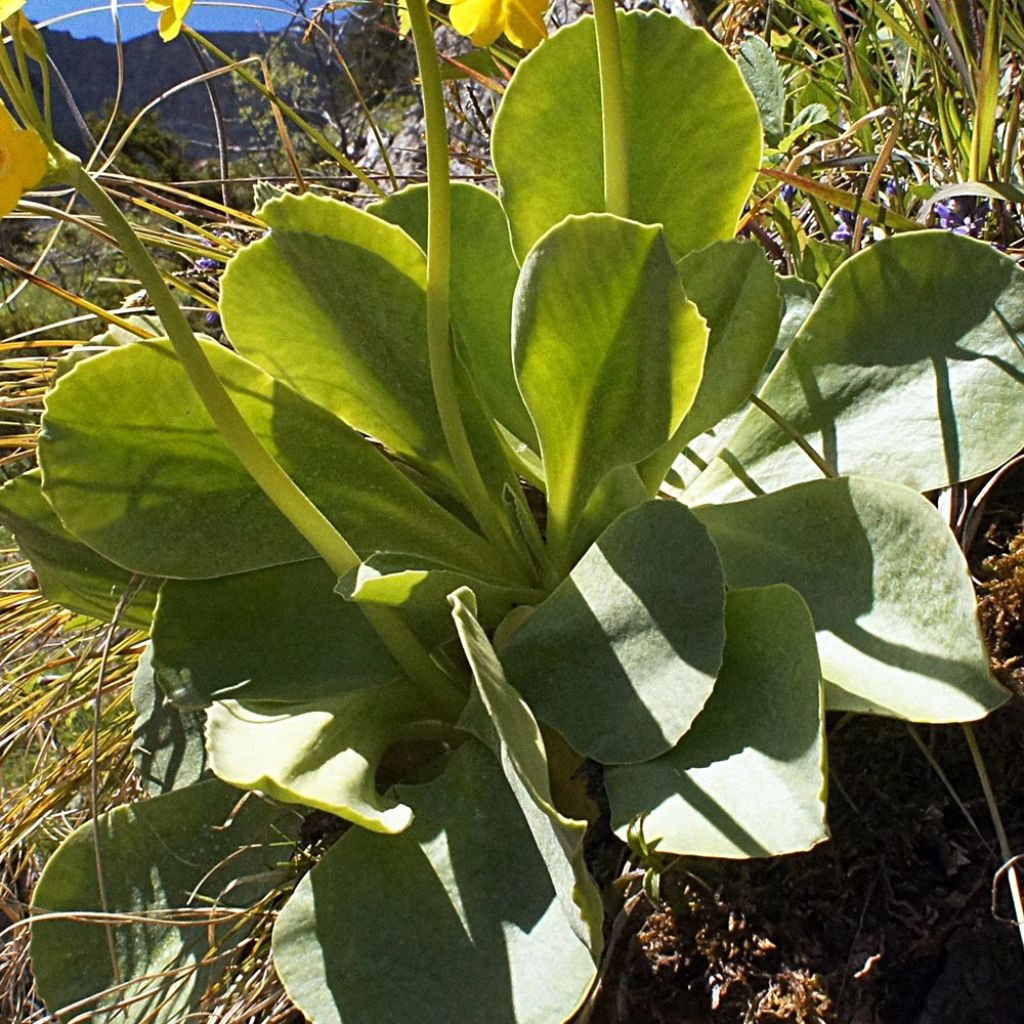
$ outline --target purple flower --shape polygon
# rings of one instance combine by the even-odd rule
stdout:
[[[199,270],[205,273],[209,273],[217,270],[220,265],[217,260],[205,256],[195,259],[195,267]]]
[[[852,212],[845,210],[839,210],[837,217],[837,225],[836,229],[831,236],[831,240],[838,243],[848,243],[852,241],[853,237],[853,227],[855,222],[855,218]]]
[[[798,191],[796,187],[792,185],[786,184],[781,187],[781,198],[787,205],[791,205],[796,196]]]
[[[989,201],[972,196],[962,196],[935,203],[934,210],[939,226],[954,233],[974,237],[980,237],[990,212]]]

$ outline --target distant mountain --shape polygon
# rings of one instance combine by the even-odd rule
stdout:
[[[96,38],[78,39],[62,31],[45,31],[49,54],[83,116],[108,110],[117,95],[117,63],[116,45]],[[124,43],[125,77],[120,109],[132,114],[161,94],[201,72],[194,53],[184,36],[166,44],[154,33]],[[184,88],[160,102],[157,108],[160,126],[187,139],[192,157],[215,153],[216,133],[208,91],[202,82]],[[265,54],[272,48],[306,74],[310,93],[321,99],[324,91],[317,55],[291,35],[267,37],[259,33],[234,32],[210,35],[211,42],[235,59]],[[227,128],[228,142],[235,148],[246,148],[253,143],[254,125],[246,123],[241,107],[255,100],[265,105],[255,92],[230,74],[212,80]],[[65,145],[81,154],[88,146],[64,93],[54,82],[54,121],[57,138]],[[311,102],[311,115],[323,123],[323,103]],[[259,64],[250,64],[250,69],[259,75]],[[210,68],[217,65],[208,58]],[[304,101],[314,100],[311,94]]]

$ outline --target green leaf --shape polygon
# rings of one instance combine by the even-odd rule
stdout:
[[[682,453],[672,464],[672,481],[668,490],[688,503],[690,497],[681,493],[684,487],[693,482],[726,445],[750,408],[750,404],[747,400],[738,408],[717,422],[713,428],[690,440]],[[782,320],[778,327],[778,333],[763,370],[761,380],[773,369],[808,315],[818,294],[818,287],[794,277],[777,276],[776,283],[783,302]],[[702,382],[702,390],[709,380],[730,379],[732,371],[729,365],[720,365],[711,373],[706,362],[705,376]],[[776,323],[778,313],[768,314],[766,302],[764,313],[769,322]],[[715,329],[712,322],[709,349],[714,345]],[[685,429],[693,413],[692,409],[681,429]],[[702,401],[700,391],[695,407]],[[748,395],[757,388],[751,388]]]
[[[641,825],[647,842],[658,840],[657,852],[728,858],[776,855],[804,850],[827,838],[824,705],[813,624],[806,605],[795,591],[785,585],[729,592],[726,608],[726,643],[723,665],[711,697],[691,728],[671,751],[648,763],[609,768],[605,774],[613,828],[623,839],[630,822],[647,810]]]
[[[462,587],[449,598],[460,641],[473,672],[476,698],[485,728],[472,731],[497,754],[501,767],[547,868],[557,898],[575,934],[597,958],[602,948],[604,910],[601,894],[584,864],[583,843],[586,822],[565,817],[554,806],[550,785],[547,755],[540,729],[528,706],[508,683],[491,643],[476,617],[476,601],[472,591]]]
[[[241,788],[259,790],[285,801],[306,803],[376,830],[397,831],[409,824],[409,810],[377,794],[373,779],[381,756],[410,722],[434,716],[410,684],[400,680],[400,671],[358,607],[334,593],[335,578],[323,562],[310,561],[209,581],[169,582],[161,595],[154,623],[154,662],[161,684],[179,703],[208,705],[206,736],[210,767],[223,780]]]
[[[513,334],[517,380],[536,427],[546,474],[548,502],[548,543],[556,564],[567,563],[572,531],[595,487],[615,467],[640,461],[671,437],[690,407],[700,381],[708,332],[694,305],[687,300],[659,227],[648,227],[607,215],[568,218],[543,237],[527,257],[517,290]]]
[[[670,247],[677,257],[732,235],[756,177],[761,157],[761,125],[757,107],[734,62],[706,33],[659,12],[645,13],[618,14],[626,98],[626,127],[629,143],[629,216],[642,223],[663,223]],[[588,16],[559,31],[520,63],[502,101],[493,129],[492,149],[515,251],[521,260],[544,233],[568,215],[604,210],[600,90],[593,19]]]
[[[799,110],[786,130],[785,136],[777,142],[777,152],[784,153],[789,151],[796,142],[818,125],[828,120],[829,116],[827,107],[818,101],[803,107]]]
[[[107,560],[68,531],[42,494],[39,471],[30,471],[4,485],[0,490],[0,522],[13,532],[18,545],[30,562],[38,578],[40,591],[49,600],[77,612],[105,621],[112,620],[123,594],[132,584],[132,574]],[[120,613],[119,622],[124,625],[146,628],[151,618],[157,584],[139,580],[133,596]]]
[[[44,493],[70,531],[116,563],[148,575],[184,578],[207,578],[306,559],[314,555],[304,539],[287,523],[248,475],[217,433],[167,342],[141,342],[101,354],[76,366],[48,395],[39,450]],[[429,499],[367,441],[317,405],[219,345],[204,344],[204,350],[248,424],[289,473],[359,553],[396,549],[456,565],[491,566],[496,559],[483,539]]]
[[[204,732],[205,715],[194,709],[179,709],[172,704],[157,681],[152,662],[152,646],[148,644],[138,664],[132,685],[132,703],[136,713],[133,735],[132,754],[146,794],[155,796],[199,782],[206,773],[206,758]]]
[[[479,615],[486,628],[494,628],[514,605],[535,603],[543,598],[543,591],[513,587],[505,579],[483,579],[441,564],[427,564],[422,561],[414,567],[412,558],[392,553],[383,553],[370,557],[338,582],[335,590],[347,599],[358,603],[377,604],[403,609],[412,625],[420,627],[428,637],[432,634],[434,639],[451,635],[451,614],[447,596],[459,587],[466,586],[472,588],[479,602]]]
[[[533,426],[516,384],[512,363],[511,342],[512,305],[519,269],[512,251],[506,218],[498,198],[484,189],[461,181],[452,184],[451,264],[451,305],[457,340],[457,350],[467,365],[487,409],[513,434],[536,450],[537,444]],[[367,208],[369,212],[403,228],[425,251],[427,243],[427,186],[414,184]]]
[[[153,627],[153,662],[161,684],[178,704],[203,706],[224,696],[253,701],[300,701],[325,698],[391,681],[400,671],[359,608],[334,593],[335,578],[325,563],[313,560],[212,580],[179,582],[169,580],[161,594]]]
[[[564,918],[530,831],[493,755],[472,739],[455,751],[443,776],[426,785],[402,788],[399,795],[416,809],[413,825],[400,836],[385,837],[354,829],[346,833],[300,883],[279,916],[274,935],[274,960],[289,995],[305,1015],[319,1024],[549,1024],[567,1019],[582,1001],[596,972],[591,956]]]
[[[352,427],[377,438],[412,463],[450,479],[453,473],[433,394],[425,338],[425,258],[420,248],[402,231],[356,207],[310,193],[300,197],[285,195],[264,205],[259,212],[271,232],[239,253],[229,264],[222,280],[221,309],[226,333],[237,351],[273,376],[340,417]]]
[[[412,723],[434,717],[432,708],[406,680],[394,679],[387,684],[304,700],[300,687],[283,685],[273,701],[221,700],[207,710],[207,747],[211,769],[224,781],[244,789],[255,789],[282,801],[300,803],[332,813],[372,831],[392,833],[408,828],[412,813],[408,807],[376,791],[375,776],[382,757]]]
[[[776,341],[780,319],[780,299],[775,273],[759,244],[748,241],[721,241],[684,258],[677,264],[685,292],[707,322],[708,340],[703,376],[693,404],[670,441],[647,460],[642,471],[652,483],[659,482],[683,447],[742,406],[755,388]]]
[[[204,991],[226,967],[225,960],[214,956],[242,943],[249,927],[236,911],[250,906],[264,896],[278,879],[272,869],[289,854],[292,843],[282,831],[294,816],[255,798],[239,806],[239,793],[214,779],[136,804],[117,808],[72,833],[49,860],[33,895],[33,914],[130,914],[107,925],[104,918],[42,919],[33,921],[31,949],[33,970],[38,990],[50,1011],[65,1021],[86,1019],[93,1024],[179,1024],[197,1010]],[[105,900],[101,897],[97,877],[97,843],[103,870]],[[60,1011],[84,1000],[77,1010]]]
[[[760,392],[761,398],[793,427],[838,473],[877,476],[924,491],[981,475],[1001,465],[1019,449],[1024,429],[1024,358],[1020,338],[1024,330],[1024,273],[989,245],[944,231],[919,232],[885,240],[846,261],[833,275],[795,339]],[[820,476],[812,461],[764,412],[752,408],[715,464],[686,492],[690,504],[734,500]]]
[[[690,726],[710,694],[721,662],[724,639],[724,585],[717,553],[701,523],[685,508],[672,501],[649,502],[619,518],[582,558],[565,581],[530,616],[499,652],[509,682],[521,693],[538,718],[556,728],[578,752],[606,764],[647,761],[672,747]]]
[[[750,36],[742,43],[737,60],[739,68],[756,101],[767,141],[772,145],[776,144],[782,136],[785,124],[785,107],[786,103],[785,84],[780,66],[770,46],[758,36]]]
[[[785,582],[802,594],[814,617],[829,709],[877,713],[916,721],[939,722],[975,720],[1006,701],[1007,693],[993,680],[977,620],[973,587],[964,557],[943,519],[923,497],[900,485],[868,477],[813,481],[747,501],[695,509],[719,551],[729,587],[760,587]]]

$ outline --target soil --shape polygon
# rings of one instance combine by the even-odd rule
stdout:
[[[889,720],[838,716],[829,722],[831,840],[808,853],[763,861],[727,862],[679,858],[662,875],[661,902],[652,904],[634,881],[624,892],[615,913],[598,998],[577,1017],[577,1024],[1022,1024],[1024,1020],[1024,934],[1017,927],[995,828],[963,728],[915,726]],[[1024,473],[1017,470],[992,492],[969,555],[995,671],[1015,694],[1007,705],[973,728],[1011,851],[1024,851],[1024,667]],[[611,882],[625,849],[608,832],[592,836],[589,852],[594,869]]]

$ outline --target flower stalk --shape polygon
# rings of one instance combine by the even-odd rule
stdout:
[[[474,456],[464,425],[458,400],[450,320],[451,220],[451,191],[447,123],[439,63],[426,0],[409,0],[408,7],[420,76],[426,131],[428,191],[428,221],[426,303],[426,330],[431,377],[439,417],[450,455],[461,483],[465,501],[487,539],[517,567],[521,561],[509,527],[489,495]]]
[[[594,12],[596,29],[601,97],[605,204],[606,212],[622,217],[629,217],[629,167],[628,134],[626,120],[626,99],[620,38],[614,0],[594,0]]]
[[[59,149],[57,156],[62,176],[79,191],[99,215],[146,290],[189,380],[226,444],[272,502],[340,578],[361,563],[359,555],[287,473],[248,425],[217,375],[149,253],[113,201],[74,155]],[[456,683],[434,663],[429,654],[398,614],[389,608],[360,604],[361,609],[403,671],[426,691],[445,717],[457,715],[465,700]]]

